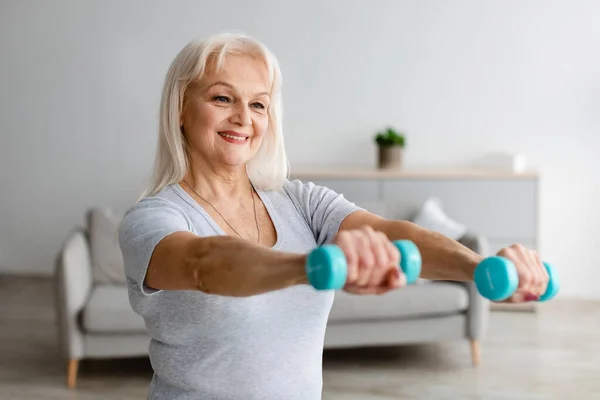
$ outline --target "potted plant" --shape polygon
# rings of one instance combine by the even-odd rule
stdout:
[[[378,167],[381,169],[389,169],[400,168],[402,164],[402,153],[405,146],[405,135],[391,127],[389,127],[383,131],[377,132],[375,139],[378,149]]]

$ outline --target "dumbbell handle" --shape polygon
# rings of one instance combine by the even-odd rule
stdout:
[[[328,244],[319,247],[310,252],[307,258],[305,267],[308,280],[313,287],[318,290],[336,290],[344,287],[347,279],[347,263],[346,258],[342,250],[337,245]],[[416,246],[412,241],[404,240],[399,240],[392,242],[400,252],[400,266],[409,284],[415,282],[420,275],[422,262],[420,252]]]
[[[476,268],[474,274],[474,281],[479,292],[484,297],[493,301],[503,301],[510,297],[516,290],[519,282],[517,270],[513,262],[507,258],[499,256],[485,258]],[[546,301],[552,299],[558,292],[560,287],[558,277],[553,267],[549,264],[544,262],[545,266],[550,278],[545,293],[540,297],[539,301]]]

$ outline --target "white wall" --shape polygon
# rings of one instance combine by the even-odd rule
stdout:
[[[157,108],[164,74],[175,53],[191,38],[229,29],[243,30],[261,39],[279,56],[285,79],[285,123],[289,156],[293,164],[374,165],[372,133],[388,123],[408,131],[408,165],[454,164],[466,162],[490,150],[523,151],[542,174],[541,247],[544,257],[556,265],[563,278],[563,295],[600,298],[600,270],[595,251],[600,248],[600,22],[600,1],[378,1],[369,6],[365,1],[240,2],[158,1],[6,1],[0,5],[0,182],[2,189],[0,216],[0,271],[50,274],[58,247],[73,224],[82,223],[83,210],[95,204],[123,207],[134,199],[150,167],[155,146]]]

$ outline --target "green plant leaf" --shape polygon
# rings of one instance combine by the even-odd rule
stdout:
[[[390,126],[386,128],[386,129],[382,131],[378,131],[375,135],[375,141],[378,145],[383,146],[396,146],[405,147],[406,143],[405,136],[403,133],[397,131],[397,130]]]

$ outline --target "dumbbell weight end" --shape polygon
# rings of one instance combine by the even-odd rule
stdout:
[[[319,247],[310,252],[307,258],[306,265],[306,272],[309,282],[315,289],[320,290],[339,289],[344,286],[347,279],[347,265],[344,253],[337,245],[328,244]]]

